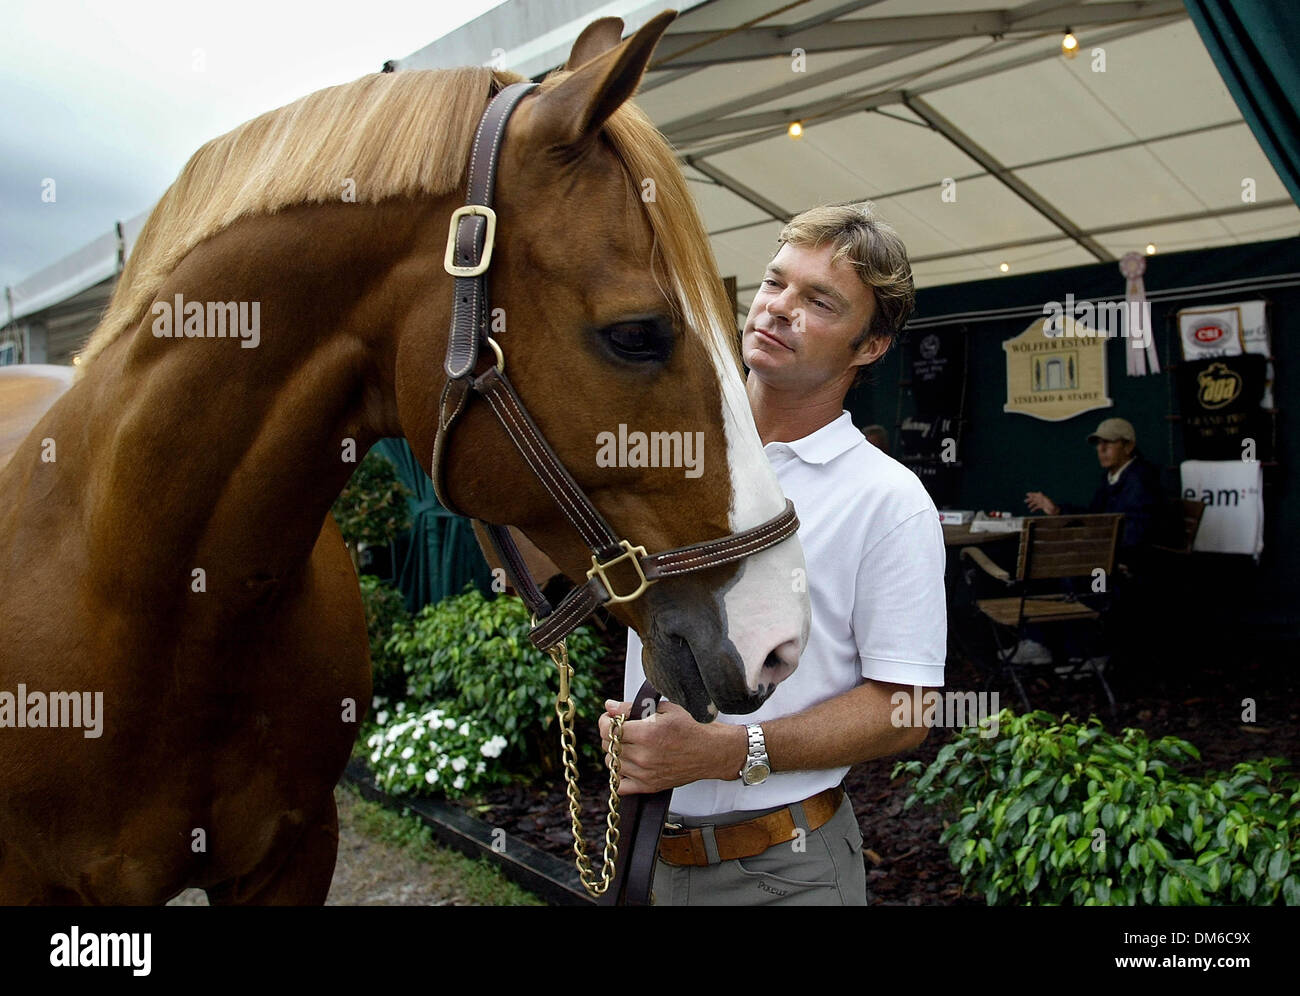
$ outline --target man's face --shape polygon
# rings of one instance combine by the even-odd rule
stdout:
[[[889,344],[885,337],[869,337],[855,352],[850,346],[872,319],[876,305],[873,291],[863,283],[850,263],[830,260],[835,248],[828,243],[813,249],[784,243],[769,265],[746,318],[742,341],[742,353],[745,364],[762,382],[779,389],[807,392],[840,379],[855,368],[878,358]]]
[[[1098,457],[1101,468],[1109,473],[1126,464],[1131,455],[1134,445],[1131,441],[1111,441],[1099,439],[1096,444]]]

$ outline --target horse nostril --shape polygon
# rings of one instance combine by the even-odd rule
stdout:
[[[788,640],[769,653],[764,661],[764,677],[769,678],[773,686],[784,680],[792,674],[798,665],[799,646],[796,640]]]

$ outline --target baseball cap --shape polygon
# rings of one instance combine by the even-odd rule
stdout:
[[[1102,421],[1095,432],[1088,437],[1088,443],[1094,445],[1098,440],[1115,441],[1136,441],[1135,432],[1131,424],[1125,419],[1114,417]]]

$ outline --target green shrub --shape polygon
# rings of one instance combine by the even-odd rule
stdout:
[[[476,589],[423,608],[409,624],[398,629],[390,639],[387,649],[403,658],[408,709],[419,703],[447,702],[455,715],[470,718],[505,737],[510,754],[518,761],[552,770],[559,753],[554,700],[559,681],[553,662],[529,642],[530,615],[518,597],[487,599]],[[568,638],[569,659],[575,670],[571,691],[578,715],[593,722],[603,710],[603,699],[590,670],[601,648],[589,627],[581,627]],[[601,762],[599,745],[588,741],[579,748],[593,761]]]
[[[399,480],[396,469],[391,460],[373,451],[365,456],[336,500],[332,509],[346,543],[354,549],[361,545],[382,546],[410,528],[409,491]]]
[[[361,575],[360,587],[366,618],[375,695],[387,698],[401,697],[405,688],[405,676],[401,655],[387,648],[387,644],[394,631],[409,624],[410,618],[401,593],[391,586],[370,575]]]
[[[1141,730],[1127,728],[1120,739],[1104,731],[1095,718],[1081,726],[1039,711],[1018,717],[1006,709],[998,717],[1000,737],[986,738],[974,727],[961,730],[928,767],[917,760],[896,765],[893,774],[905,773],[917,779],[904,807],[919,801],[950,808],[952,820],[940,837],[969,889],[983,893],[988,904],[1179,905],[1300,903],[1300,881],[1291,866],[1300,864],[1300,781],[1281,758],[1239,763],[1229,772],[1189,778],[1174,766],[1200,758],[1193,745],[1170,736],[1151,742]]]

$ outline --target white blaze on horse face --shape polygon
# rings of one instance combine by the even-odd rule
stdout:
[[[794,536],[741,561],[738,580],[726,591],[723,600],[728,635],[742,658],[749,690],[756,692],[777,683],[792,674],[809,635],[810,613],[802,548]],[[763,450],[743,382],[731,361],[720,357],[715,361],[720,381],[728,463],[732,488],[731,527],[733,533],[754,527],[782,512],[786,501],[775,474]]]

